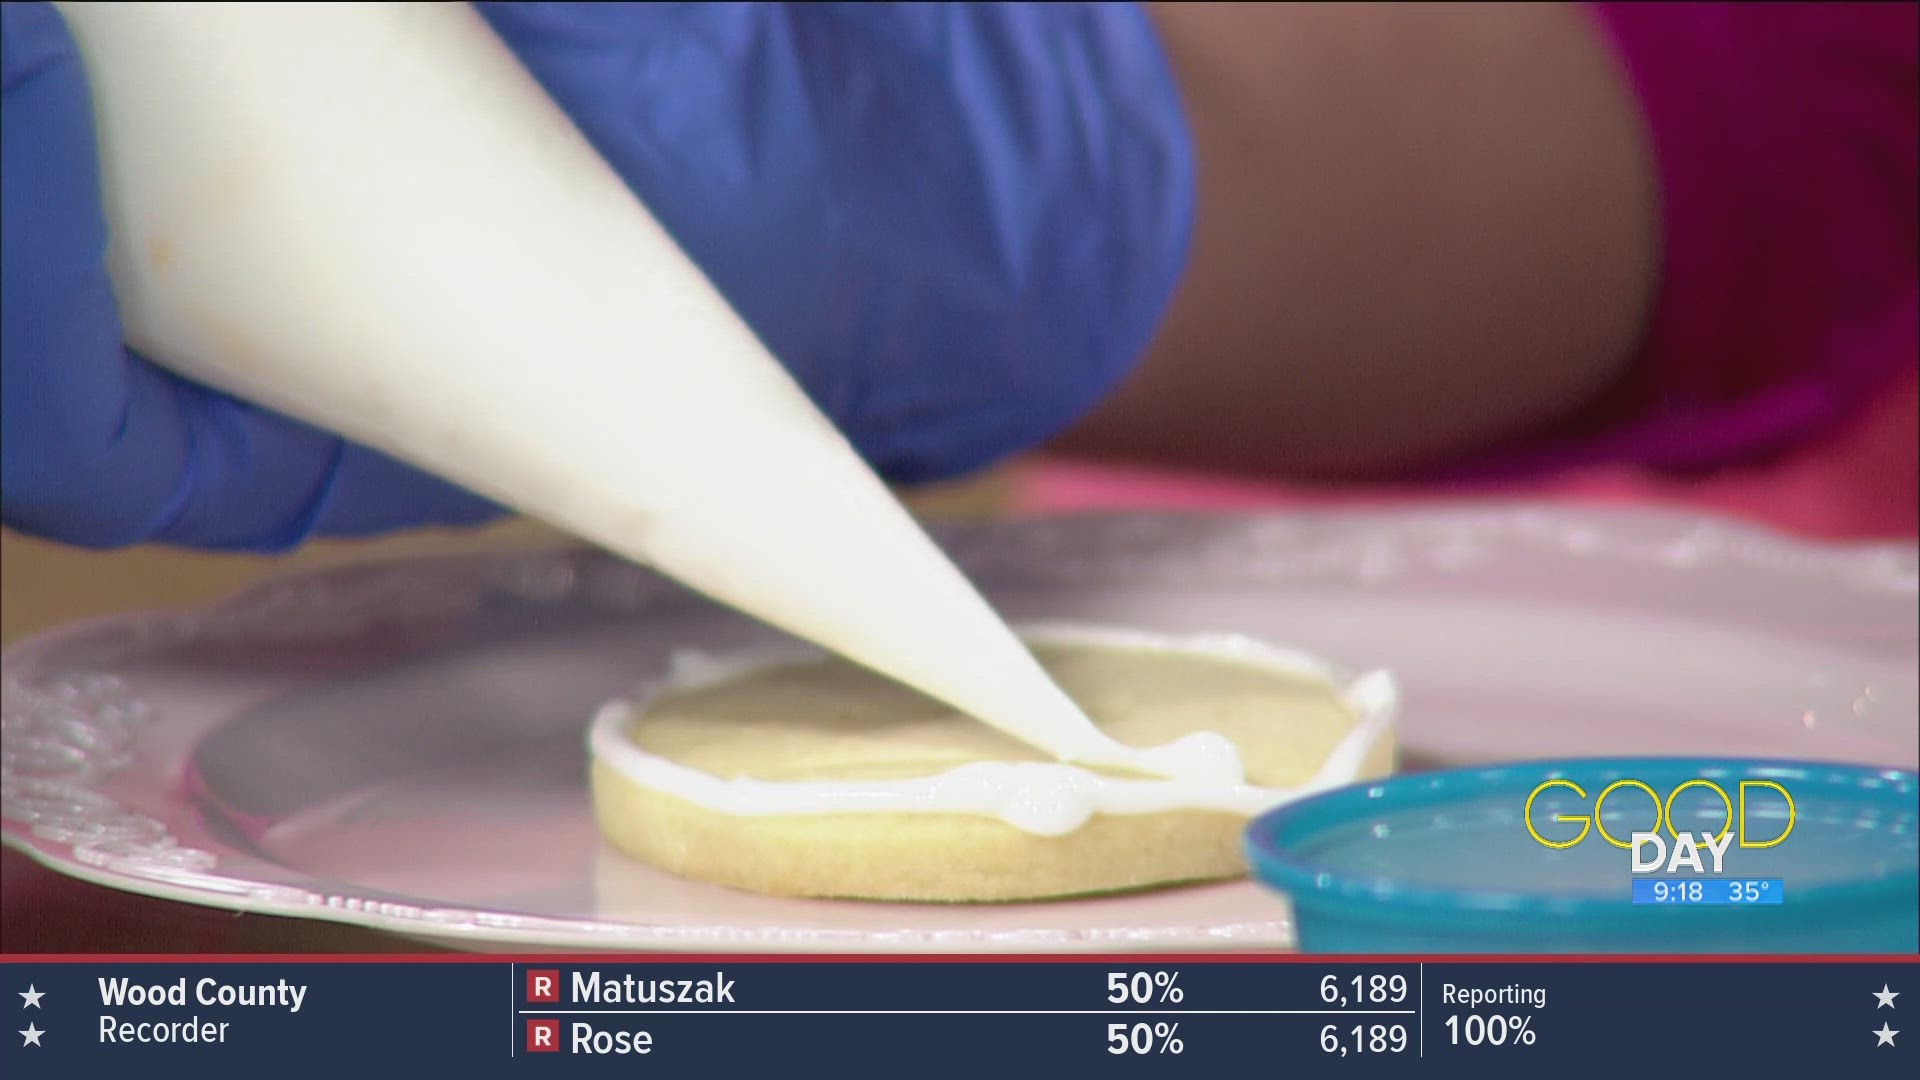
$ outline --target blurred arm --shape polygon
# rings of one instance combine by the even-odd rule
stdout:
[[[1658,245],[1654,171],[1631,90],[1587,12],[1572,5],[1346,5],[1164,4],[1152,9],[1180,83],[1196,146],[1199,196],[1191,259],[1169,313],[1140,368],[1058,446],[1185,465],[1286,471],[1302,476],[1377,473],[1442,460],[1552,427],[1596,400],[1626,372],[1653,303]]]

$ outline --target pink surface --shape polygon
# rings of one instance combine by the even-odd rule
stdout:
[[[1435,482],[1328,489],[1242,478],[1182,474],[1055,459],[1029,469],[1021,502],[1027,510],[1155,507],[1205,509],[1526,498],[1606,505],[1662,505],[1734,516],[1805,536],[1835,540],[1910,539],[1920,534],[1920,397],[1920,249],[1915,192],[1920,176],[1920,4],[1620,4],[1590,5],[1638,95],[1658,174],[1662,231],[1661,291],[1641,356],[1613,397],[1551,436],[1491,451]]]
[[[1636,91],[1657,172],[1662,239],[1659,296],[1640,361],[1613,398],[1555,438],[1511,449],[1476,467],[1508,473],[1608,464],[1697,469],[1749,464],[1832,436],[1893,381],[1912,375],[1920,339],[1920,223],[1913,194],[1920,180],[1920,6],[1909,4],[1598,4],[1591,6]],[[1818,529],[1821,513],[1794,512]]]
[[[1020,507],[1031,512],[1108,508],[1259,509],[1318,505],[1468,503],[1493,498],[1525,498],[1597,505],[1671,506],[1736,517],[1807,537],[1836,540],[1911,539],[1920,534],[1920,454],[1916,450],[1916,415],[1920,407],[1913,370],[1871,398],[1863,410],[1803,445],[1747,465],[1694,475],[1627,465],[1603,465],[1544,470],[1530,477],[1408,485],[1361,485],[1339,488],[1310,487],[1262,480],[1131,468],[1062,458],[1045,459],[1027,469],[1020,490]]]

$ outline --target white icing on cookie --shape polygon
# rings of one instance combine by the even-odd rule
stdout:
[[[626,735],[630,725],[658,693],[708,687],[772,666],[822,655],[815,650],[782,650],[745,657],[717,657],[692,652],[674,655],[666,680],[633,697],[614,701],[600,709],[589,734],[590,754],[644,788],[678,797],[710,811],[745,816],[859,813],[983,814],[1038,836],[1072,833],[1096,814],[1145,814],[1181,810],[1218,810],[1251,816],[1288,801],[1355,781],[1370,751],[1391,733],[1398,709],[1398,691],[1390,673],[1378,669],[1343,682],[1335,669],[1318,659],[1235,634],[1179,635],[1064,624],[1024,626],[1020,635],[1031,645],[1079,645],[1134,648],[1233,660],[1331,684],[1357,720],[1310,781],[1294,788],[1268,788],[1244,784],[1237,752],[1224,737],[1202,731],[1169,744],[1192,761],[1194,769],[1181,778],[1117,778],[1060,762],[975,762],[929,776],[895,780],[781,781],[718,777],[645,751]]]

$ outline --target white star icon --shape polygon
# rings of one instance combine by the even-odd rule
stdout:
[[[1875,1046],[1894,1046],[1894,1038],[1899,1032],[1890,1028],[1884,1021],[1882,1028],[1871,1032],[1879,1039]]]
[[[23,999],[23,1008],[40,1008],[40,999],[44,996],[44,992],[37,991],[34,985],[30,984],[28,990],[19,994]]]
[[[42,1046],[40,1038],[45,1032],[30,1023],[29,1028],[19,1031],[23,1038],[23,1046]]]
[[[1877,1008],[1883,1007],[1894,1008],[1893,998],[1899,996],[1899,992],[1891,991],[1889,984],[1883,983],[1883,991],[1871,992],[1878,1000]]]

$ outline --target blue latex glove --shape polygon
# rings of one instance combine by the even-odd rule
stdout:
[[[1193,188],[1191,155],[1170,74],[1145,14],[1134,5],[483,4],[484,15],[861,452],[890,480],[913,481],[959,475],[1046,439],[1084,411],[1133,364],[1164,307],[1184,259]],[[5,209],[9,223],[6,242],[4,499],[9,524],[83,543],[122,543],[149,537],[207,546],[280,547],[313,533],[368,532],[431,520],[475,520],[485,507],[372,454],[199,389],[124,357],[99,262],[101,243],[82,90],[51,16],[9,12],[5,29]],[[149,402],[158,435],[134,425]]]
[[[92,548],[151,541],[215,549],[270,551],[291,547],[310,535],[366,535],[408,526],[475,524],[500,512],[477,497],[362,447],[176,377],[127,351],[104,263],[106,231],[100,203],[91,114],[81,67],[64,24],[47,4],[0,5],[0,264],[0,505],[8,527]]]

